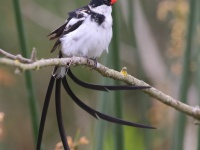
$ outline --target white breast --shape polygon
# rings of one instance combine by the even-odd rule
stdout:
[[[81,26],[74,31],[69,33],[70,34],[64,35],[61,39],[60,37],[61,45],[61,49],[62,53],[66,56],[78,56],[91,58],[95,58],[100,56],[104,50],[108,51],[108,47],[112,37],[112,22],[111,11],[111,7],[109,7],[108,10],[97,8],[98,13],[103,10],[105,12],[101,13],[106,17],[104,22],[100,25],[93,21],[91,21],[91,19],[89,15],[87,16]],[[72,20],[68,23],[70,24],[70,22],[75,22],[78,20],[76,19],[70,19]]]

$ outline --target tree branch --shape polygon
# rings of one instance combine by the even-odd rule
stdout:
[[[85,65],[89,67],[94,67],[94,61],[90,60],[86,60],[88,59],[80,57],[62,58],[41,59],[36,61],[35,56],[32,56],[31,59],[24,58],[20,55],[15,56],[6,52],[1,49],[0,48],[0,53],[9,58],[4,58],[0,57],[0,64],[3,64],[11,66],[16,67],[24,71],[27,70],[37,70],[40,68],[50,66],[66,66],[73,65],[77,66],[81,65]],[[193,107],[183,103],[182,102],[175,99],[170,96],[165,94],[157,89],[153,87],[150,87],[152,88],[142,90],[143,92],[165,104],[174,108],[177,110],[182,112],[200,121],[200,111],[199,107]],[[131,85],[145,86],[149,86],[150,85],[130,75],[125,73],[125,74],[106,67],[99,63],[97,63],[97,67],[93,69],[99,72],[102,76],[111,78],[117,80],[119,80]],[[31,53],[34,55],[36,54]]]
[[[36,51],[34,47],[31,54],[31,58],[29,59],[23,57],[19,54],[15,56],[15,55],[9,53],[1,49],[0,50],[0,54],[4,55],[4,56],[13,60],[18,60],[23,63],[34,63],[32,62],[36,61]]]

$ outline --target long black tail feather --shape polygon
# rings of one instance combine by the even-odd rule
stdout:
[[[42,139],[44,129],[46,118],[47,113],[50,100],[52,92],[54,85],[55,79],[52,75],[50,79],[50,80],[46,94],[44,103],[42,112],[40,124],[39,129],[37,143],[37,150],[40,150]]]
[[[143,89],[152,88],[149,86],[142,86],[126,85],[120,85],[116,86],[108,85],[100,85],[87,83],[80,80],[74,75],[70,69],[71,68],[68,68],[67,73],[72,80],[79,85],[86,88],[94,90],[104,91],[108,92],[110,89],[110,91],[119,90],[136,90]]]
[[[60,94],[61,90],[60,87],[61,89],[61,79],[57,79],[56,82],[55,96],[56,112],[58,126],[60,134],[64,149],[66,150],[70,150],[67,140],[64,127],[62,117],[61,102]]]
[[[69,86],[66,78],[62,78],[62,81],[64,88],[69,95],[76,104],[91,115],[97,119],[101,118],[101,119],[111,122],[118,124],[130,126],[141,128],[154,129],[155,129],[154,127],[146,126],[147,125],[138,124],[122,120],[122,119],[115,118],[104,114],[97,111],[91,108],[85,104],[79,99],[76,96],[72,91]]]

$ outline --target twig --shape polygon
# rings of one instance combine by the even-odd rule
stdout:
[[[11,56],[7,58],[0,58],[0,64],[3,64],[16,67],[22,70],[37,70],[40,68],[50,66],[68,66],[69,64],[77,66],[82,65],[86,65],[90,67],[94,67],[94,63],[92,60],[88,60],[85,58],[80,57],[62,58],[44,59],[38,60],[32,63],[28,64],[26,64],[22,61],[16,61],[11,59],[16,58],[14,55],[3,52],[4,56]],[[149,89],[141,90],[146,93],[150,96],[169,106],[170,106],[190,116],[200,121],[200,109],[197,107],[193,107],[183,103],[182,102],[175,99],[168,95],[167,95],[153,87]],[[125,75],[122,73],[106,67],[99,63],[98,63],[96,68],[94,69],[97,71],[103,76],[111,78],[117,80],[123,81],[131,85],[145,86],[149,86],[150,85],[130,75],[129,74]],[[20,56],[20,60],[25,60],[23,59]],[[0,48],[0,53],[2,53],[2,51]]]
[[[0,50],[0,54],[4,55],[4,56],[13,60],[18,60],[23,63],[34,63],[32,62],[36,61],[36,52],[35,48],[33,48],[31,56],[31,58],[29,59],[22,57],[20,54],[16,55],[11,54],[1,49]]]

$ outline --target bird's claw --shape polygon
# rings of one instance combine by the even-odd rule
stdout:
[[[98,67],[97,66],[98,63],[96,58],[87,58],[86,56],[87,60],[87,66],[91,66],[93,67],[90,67],[90,70],[92,70]],[[94,61],[94,65],[93,66],[91,65],[90,60],[93,60]]]

